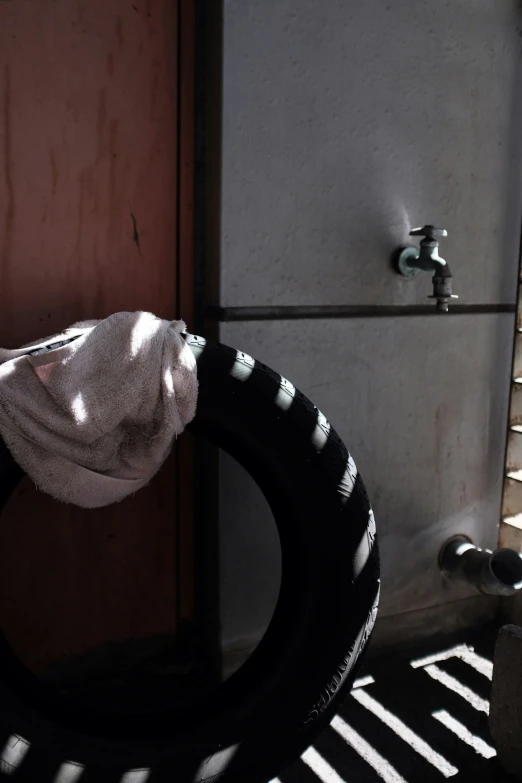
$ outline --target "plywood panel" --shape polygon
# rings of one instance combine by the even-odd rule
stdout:
[[[81,318],[103,318],[116,311],[144,309],[166,318],[175,317],[177,302],[177,137],[178,119],[177,70],[178,10],[176,0],[24,0],[0,4],[0,344],[9,348],[58,330]],[[1,516],[0,547],[5,556],[0,576],[0,621],[19,654],[34,668],[46,666],[62,654],[80,651],[108,640],[176,630],[174,457],[148,489],[122,503],[103,510],[86,512],[60,505],[36,492],[26,480]]]

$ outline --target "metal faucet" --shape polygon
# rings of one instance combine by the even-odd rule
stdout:
[[[420,251],[414,246],[409,246],[402,249],[398,255],[397,268],[399,273],[406,277],[411,278],[415,276],[421,271],[433,271],[433,294],[428,297],[436,300],[437,312],[448,312],[448,302],[459,297],[452,293],[452,283],[453,277],[447,262],[439,256],[438,250],[439,246],[438,238],[447,237],[447,231],[427,224],[421,228],[417,228],[410,231],[410,236],[423,236],[420,245]]]

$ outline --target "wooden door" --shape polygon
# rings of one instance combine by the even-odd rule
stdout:
[[[0,3],[0,345],[11,348],[58,331],[79,319],[103,318],[117,311],[147,310],[168,319],[181,315],[189,324],[192,316],[191,266],[192,80],[193,11],[190,0],[23,0]],[[192,532],[190,514],[190,487],[179,481],[175,452],[150,486],[119,504],[91,512],[63,505],[38,492],[25,478],[0,516],[0,624],[18,655],[36,672],[60,660],[108,642],[162,633],[173,634],[192,613]],[[179,518],[180,505],[186,510],[182,525]],[[181,499],[178,490],[182,483],[187,493]]]

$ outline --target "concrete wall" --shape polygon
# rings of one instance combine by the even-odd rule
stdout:
[[[522,16],[518,2],[482,0],[368,0],[363,4],[340,0],[225,0],[220,306],[285,305],[423,305],[432,288],[429,274],[407,282],[390,270],[389,257],[416,224],[438,223],[450,232],[440,252],[452,265],[460,304],[515,302],[522,190],[522,112],[520,66]],[[223,323],[220,339],[253,355],[287,377],[317,404],[347,443],[364,478],[374,505],[382,546],[383,590],[381,617],[427,609],[470,597],[472,593],[442,580],[436,562],[440,544],[453,533],[466,532],[481,546],[494,546],[497,540],[514,316],[506,313],[412,317],[405,311],[392,318]],[[257,636],[268,620],[277,594],[279,574],[277,535],[260,492],[230,459],[221,460],[221,551],[223,639],[229,645]],[[457,620],[463,600],[451,609]]]

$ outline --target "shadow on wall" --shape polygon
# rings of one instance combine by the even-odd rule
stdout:
[[[281,580],[281,554],[278,530],[264,495],[244,468],[225,452],[220,451],[220,471],[222,478],[220,497],[220,528],[222,532],[220,543],[221,577],[221,640],[223,652],[223,677],[227,677],[240,667],[254,650],[268,627],[277,603]],[[264,564],[264,568],[259,568],[258,563]]]

